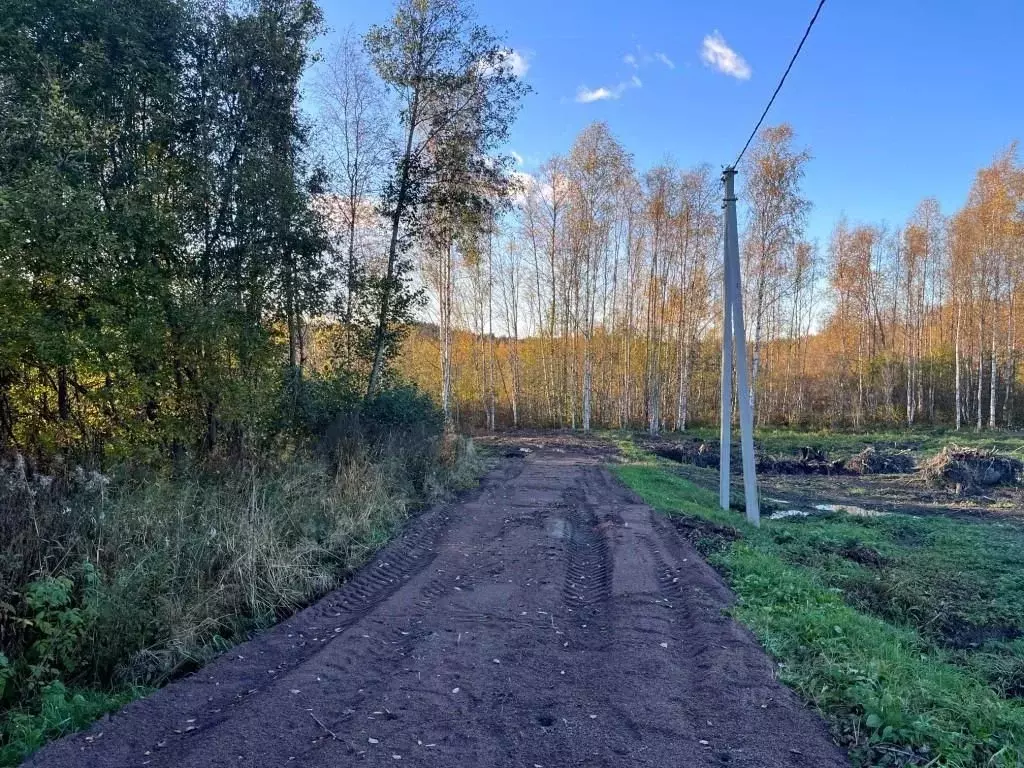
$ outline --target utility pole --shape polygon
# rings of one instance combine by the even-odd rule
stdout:
[[[732,287],[730,254],[732,249],[729,240],[731,228],[727,225],[724,232],[722,314],[721,408],[720,419],[720,505],[723,510],[730,509],[731,436],[732,406],[733,352],[731,301]],[[730,194],[727,190],[723,207],[727,220]],[[731,183],[731,176],[730,181],[726,182],[728,190]],[[723,182],[726,177],[723,173]]]
[[[723,170],[725,222],[724,249],[723,334],[720,469],[720,503],[723,509],[729,508],[729,481],[731,438],[732,385],[732,361],[735,356],[737,394],[740,416],[741,446],[747,521],[758,527],[760,520],[753,442],[753,415],[748,370],[739,258],[738,231],[734,184],[736,171],[734,165]],[[734,357],[732,348],[734,340],[736,348]]]

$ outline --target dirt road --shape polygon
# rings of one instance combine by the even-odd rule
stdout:
[[[367,765],[555,768],[561,766],[751,766],[845,766],[845,756],[832,744],[823,724],[772,677],[772,665],[753,638],[721,613],[731,596],[716,575],[672,528],[608,475],[600,448],[575,441],[536,440],[525,458],[505,458],[469,499],[427,512],[343,589],[188,678],[171,685],[82,734],[49,745],[27,764],[52,768],[76,766],[258,766],[262,767]]]

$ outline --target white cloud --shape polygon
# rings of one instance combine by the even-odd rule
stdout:
[[[525,76],[530,66],[529,57],[518,51],[513,48],[509,53],[505,55],[503,63],[510,68],[513,74],[517,77],[521,78]]]
[[[603,86],[592,89],[581,85],[577,92],[575,99],[578,103],[590,103],[605,100],[614,100],[619,99],[629,88],[642,88],[642,82],[638,76],[634,75],[629,80],[621,82],[614,86]]]
[[[525,204],[531,191],[537,187],[538,183],[537,179],[529,173],[518,171],[512,171],[510,175],[513,184],[512,197],[514,203],[521,206]]]
[[[646,67],[656,62],[661,64],[670,69],[676,69],[676,64],[668,55],[663,52],[659,52],[649,53],[642,45],[637,45],[635,51],[625,54],[622,59],[624,63],[636,70]]]
[[[509,154],[513,159],[518,166],[522,166],[524,162],[523,158],[520,154],[513,150],[509,150]]]
[[[620,98],[621,91],[615,91],[605,87],[599,87],[595,89],[589,89],[582,85],[577,91],[576,100],[579,103],[589,103],[597,101]]]
[[[701,58],[707,66],[711,66],[718,71],[741,80],[749,79],[752,73],[750,66],[736,51],[729,47],[725,40],[716,29],[712,34],[704,37],[701,53]]]
[[[499,53],[493,64],[482,61],[478,62],[478,70],[485,76],[491,76],[498,70],[506,70],[518,78],[524,77],[530,68],[529,55],[512,49]]]

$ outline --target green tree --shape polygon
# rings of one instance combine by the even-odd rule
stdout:
[[[310,43],[321,32],[321,15],[313,0],[258,0],[238,9],[174,1],[0,0],[0,225],[0,294],[5,320],[0,336],[0,440],[41,456],[54,451],[95,452],[149,443],[156,450],[197,445],[212,450],[226,431],[237,448],[277,418],[276,393],[302,379],[304,319],[322,307],[330,278],[323,224],[310,199],[323,185],[323,172],[309,163],[308,131],[298,107],[300,78],[311,60]]]
[[[372,364],[367,393],[372,396],[380,389],[387,359],[392,355],[419,299],[408,280],[414,264],[408,254],[417,238],[431,187],[437,182],[446,152],[435,152],[435,145],[446,142],[453,132],[472,145],[461,149],[462,158],[479,163],[505,141],[525,89],[509,64],[510,51],[486,28],[475,24],[467,0],[400,0],[390,25],[373,27],[364,39],[371,59],[382,81],[396,92],[401,105],[401,145],[393,150],[393,169],[385,183],[380,204],[390,230],[383,275],[371,282],[369,293],[375,327],[372,338]]]

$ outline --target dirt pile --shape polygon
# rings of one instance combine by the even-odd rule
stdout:
[[[725,549],[733,542],[742,538],[740,531],[735,527],[720,525],[700,518],[678,515],[670,518],[673,527],[706,558]]]
[[[670,443],[657,441],[647,442],[643,447],[661,457],[684,464],[690,464],[700,467],[717,467],[719,463],[719,447],[718,443],[707,442],[698,438],[687,441]]]
[[[1014,457],[1003,455],[994,451],[954,445],[945,446],[935,457],[923,463],[921,470],[924,477],[933,482],[954,484],[959,492],[968,493],[980,488],[1002,485],[1013,485],[1018,483],[1024,468],[1024,462]]]
[[[842,474],[845,468],[843,460],[830,460],[825,450],[808,446],[799,448],[797,454],[793,456],[774,456],[766,454],[758,456],[757,471],[779,474],[823,474],[827,475]]]
[[[908,474],[915,471],[916,463],[910,451],[893,451],[879,450],[869,446],[846,461],[845,468],[855,474],[863,475],[870,474]]]
[[[838,554],[861,565],[877,568],[886,565],[888,560],[875,549],[860,542],[854,541],[848,541],[836,551]]]
[[[758,472],[788,475],[828,474],[844,474],[844,460],[831,460],[823,449],[808,446],[799,448],[791,455],[772,455],[758,450],[756,456],[756,467]],[[680,463],[709,468],[719,467],[720,447],[719,441],[704,441],[698,437],[689,440],[670,442],[653,440],[642,443],[642,447],[661,457]],[[738,439],[732,450],[732,472],[739,471],[742,459]]]

